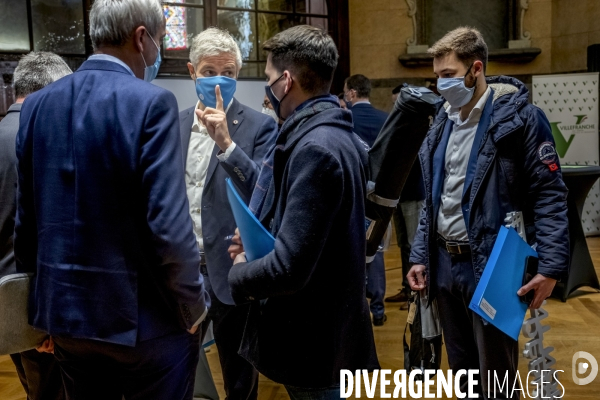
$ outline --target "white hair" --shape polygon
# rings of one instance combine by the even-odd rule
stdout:
[[[217,56],[223,53],[229,53],[235,57],[238,70],[242,68],[242,56],[239,47],[234,39],[227,31],[214,27],[210,27],[194,37],[192,43],[190,50],[190,62],[196,67],[202,58],[209,56]]]
[[[96,49],[102,45],[117,46],[123,45],[131,36],[135,29],[143,25],[151,36],[155,36],[164,24],[164,16],[160,0],[95,0],[90,11],[90,35],[93,47]]]
[[[21,58],[14,72],[14,77],[13,75],[15,92],[17,98],[24,98],[32,93],[42,89],[46,86],[63,77],[72,73],[72,71],[63,59],[59,56],[50,52],[31,52]]]

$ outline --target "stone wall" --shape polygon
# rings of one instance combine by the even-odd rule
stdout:
[[[552,73],[587,71],[587,49],[589,45],[600,43],[600,0],[552,0]]]

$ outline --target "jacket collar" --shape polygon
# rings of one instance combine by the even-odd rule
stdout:
[[[277,143],[284,152],[294,147],[303,136],[310,131],[322,125],[335,126],[353,129],[352,114],[350,111],[342,109],[338,106],[333,108],[322,111],[312,116],[286,135],[278,134]],[[330,101],[329,97],[324,97],[323,101]]]
[[[90,60],[97,60],[108,61],[113,62],[121,66],[127,70],[132,76],[136,76],[135,75],[132,70],[125,62],[118,58],[114,56],[107,54],[93,54],[87,59]]]
[[[22,107],[22,103],[15,103],[11,105],[7,111],[7,114],[13,112],[20,112]]]
[[[519,111],[528,104],[528,91],[524,84],[518,80],[514,78],[503,76],[498,76],[487,78],[488,85],[494,89],[494,96],[493,109],[490,127],[498,126],[492,133],[492,140],[496,142],[523,126],[524,124],[519,115]]]

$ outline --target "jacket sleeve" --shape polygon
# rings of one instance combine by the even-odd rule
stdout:
[[[159,94],[152,102],[146,116],[141,146],[139,166],[142,179],[143,198],[147,201],[146,208],[147,222],[151,232],[156,263],[161,270],[160,274],[165,277],[166,287],[173,300],[178,306],[181,319],[185,328],[189,329],[201,319],[210,304],[209,297],[204,288],[203,278],[200,272],[200,263],[199,254],[190,216],[185,184],[176,100],[172,94],[166,91]]]
[[[16,140],[17,169],[18,173],[17,196],[17,211],[15,219],[14,242],[14,252],[17,272],[24,273],[36,273],[37,269],[37,223],[34,205],[33,180],[33,139],[31,133],[34,121],[31,117],[31,112],[28,106],[28,102],[25,101],[22,108],[20,120],[20,126]]]
[[[234,264],[229,273],[229,282],[232,296],[236,304],[275,296],[292,294],[302,289],[308,282],[317,264],[341,204],[340,194],[343,193],[343,173],[339,161],[323,147],[316,145],[308,145],[295,150],[296,154],[292,156],[288,162],[289,178],[283,183],[282,191],[286,192],[286,204],[279,230],[276,237],[275,248],[266,256],[253,262]]]
[[[259,175],[262,165],[263,158],[267,152],[275,143],[277,135],[277,125],[273,119],[269,117],[264,119],[260,127],[259,131],[255,136],[254,147],[251,158],[238,144],[226,160],[219,163],[225,170],[233,182],[244,198],[250,199]]]
[[[418,227],[411,248],[411,252],[409,260],[411,264],[421,264],[429,267],[428,263],[427,250],[427,232],[426,209],[426,202],[423,202],[423,207],[421,210],[420,214]]]
[[[428,248],[427,242],[428,238],[427,205],[427,195],[423,202],[423,206],[420,213],[419,222],[411,248],[411,253],[408,261],[412,264],[420,264],[429,267],[428,262],[427,248]],[[425,151],[426,146],[424,141],[421,148],[420,153],[416,161],[415,166],[420,168],[421,152]],[[423,177],[423,185],[425,185],[426,177]],[[432,178],[427,177],[427,181]],[[427,191],[425,188],[425,194]]]
[[[568,275],[569,261],[569,237],[567,213],[567,196],[568,190],[563,181],[550,125],[542,110],[534,106],[529,106],[529,115],[525,115],[526,122],[524,135],[525,173],[528,180],[528,203],[532,204],[539,262],[538,272],[544,276],[556,279],[563,279]],[[543,163],[540,154],[542,147],[555,153],[553,158],[545,158]]]

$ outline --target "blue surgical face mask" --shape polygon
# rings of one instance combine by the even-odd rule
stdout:
[[[272,86],[280,80],[284,75],[283,73],[277,80],[270,85],[266,85],[265,88],[266,95],[271,103],[276,114],[279,119],[283,120],[285,119],[281,117],[280,110],[281,103],[283,100],[287,95],[287,93],[280,99],[277,98],[274,94],[272,90]]]
[[[146,32],[157,48],[157,56],[154,64],[150,66],[147,65],[143,56],[141,53],[145,66],[144,73],[144,79],[146,82],[150,82],[154,80],[158,73],[161,62],[160,48],[159,47],[154,40],[146,30]]]
[[[213,76],[211,77],[204,77],[196,78],[196,91],[199,99],[206,107],[216,108],[217,99],[216,98],[215,88],[218,84],[221,91],[221,95],[223,99],[223,106],[225,110],[233,98],[236,91],[237,80],[223,76]]]
[[[465,87],[465,77],[469,74],[472,64],[468,69],[464,77],[450,78],[439,78],[437,82],[437,89],[442,96],[447,100],[452,107],[458,108],[467,104],[473,97],[475,91],[476,85],[470,88]]]

